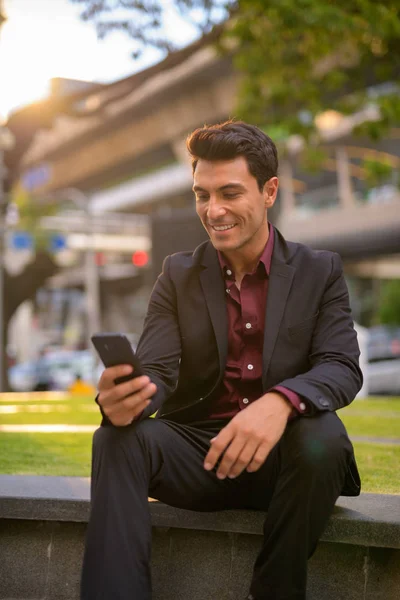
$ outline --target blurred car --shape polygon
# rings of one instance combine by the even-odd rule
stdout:
[[[37,389],[66,390],[70,387],[79,375],[81,380],[90,383],[96,383],[103,369],[97,362],[94,355],[88,350],[77,351],[67,350],[57,350],[59,351],[50,352],[33,361],[17,364],[11,367],[8,372],[9,383],[12,390],[22,392],[32,391]]]
[[[400,358],[398,359],[394,359],[371,362],[367,364],[365,375],[367,382],[368,395],[376,395],[380,394],[387,395],[400,395]]]
[[[379,394],[400,395],[400,327],[381,325],[369,329],[367,349],[368,361],[364,372],[367,382],[367,387],[369,395]]]
[[[367,349],[368,361],[372,362],[390,359],[400,358],[400,327],[381,325],[379,326],[373,327],[368,330],[368,342]]]

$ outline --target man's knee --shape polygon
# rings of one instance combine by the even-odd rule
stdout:
[[[323,413],[315,417],[307,418],[300,418],[288,426],[285,448],[284,447],[285,458],[305,468],[309,468],[313,471],[318,468],[327,470],[338,463],[346,462],[348,457],[352,450],[351,442],[349,440],[345,428],[335,413]]]
[[[99,427],[95,432],[93,436],[93,452],[97,452],[114,445],[118,443],[118,439],[121,437],[123,429],[110,425]]]
[[[93,435],[93,453],[104,450],[117,449],[126,445],[133,446],[142,445],[146,445],[146,441],[156,434],[158,427],[156,419],[144,419],[146,420],[136,422],[126,427],[104,426],[98,428]]]

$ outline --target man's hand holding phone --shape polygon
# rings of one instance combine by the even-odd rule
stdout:
[[[98,401],[108,419],[116,426],[126,426],[133,422],[140,414],[151,402],[151,398],[157,390],[156,385],[150,381],[148,376],[143,375],[122,383],[116,384],[115,379],[129,375],[134,371],[133,367],[129,365],[118,365],[106,368],[103,372],[99,381],[98,388],[99,392]]]

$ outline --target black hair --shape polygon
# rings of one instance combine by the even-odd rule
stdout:
[[[259,128],[241,121],[234,121],[230,120],[219,124],[197,128],[187,139],[187,148],[192,159],[192,168],[194,174],[199,159],[212,161],[223,160],[231,160],[239,156],[243,156],[247,162],[250,173],[254,176],[261,192],[265,183],[272,177],[277,176],[278,166],[278,158],[277,149],[272,139]]]

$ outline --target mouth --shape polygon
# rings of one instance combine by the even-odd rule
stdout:
[[[210,225],[210,226],[213,230],[214,231],[218,233],[223,233],[232,229],[237,225],[235,224],[226,224],[222,225]]]

